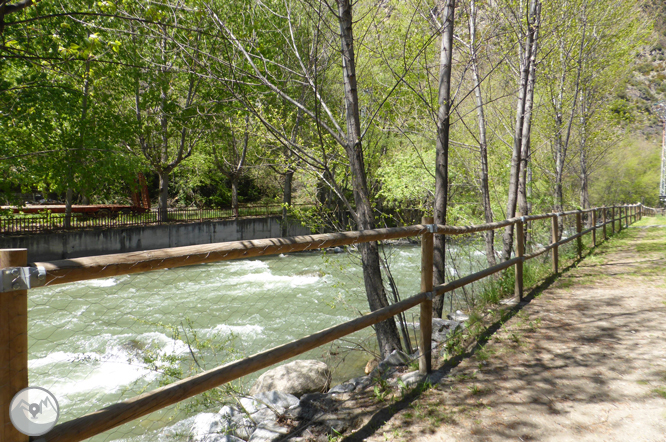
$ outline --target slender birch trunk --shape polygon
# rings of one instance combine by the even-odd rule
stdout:
[[[441,36],[440,65],[438,99],[438,112],[436,150],[436,173],[434,213],[434,223],[439,224],[446,224],[447,220],[448,188],[448,161],[451,99],[450,93],[454,23],[454,16],[456,4],[456,0],[447,0],[442,12],[442,19],[443,27]],[[445,283],[446,265],[446,239],[444,235],[434,235],[434,285]],[[439,296],[433,300],[433,315],[438,318],[442,318],[444,301],[444,296]]]
[[[478,57],[476,45],[476,34],[477,12],[476,0],[471,0],[470,5],[469,23],[470,39],[471,66],[474,84],[474,88],[477,110],[477,116],[479,131],[479,150],[481,167],[480,176],[480,186],[481,190],[482,204],[484,211],[484,218],[486,223],[493,223],[493,216],[489,188],[489,176],[488,153],[487,128],[481,85],[478,62]],[[494,266],[496,263],[494,244],[494,231],[488,231],[484,233],[486,256],[489,266]]]
[[[537,34],[535,28],[537,12],[540,8],[540,0],[532,0],[529,9],[525,14],[528,28],[520,50],[520,62],[521,74],[519,82],[519,95],[516,107],[516,119],[515,123],[513,152],[512,156],[506,214],[507,219],[515,216],[517,203],[524,129],[529,84],[530,64],[532,60],[532,52]],[[513,246],[513,225],[506,227],[503,237],[503,248],[502,257],[503,261],[510,259]]]

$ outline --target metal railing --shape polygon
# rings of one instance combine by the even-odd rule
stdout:
[[[167,220],[161,219],[157,208],[142,213],[134,211],[130,208],[114,211],[101,207],[96,211],[82,213],[72,212],[69,227],[66,227],[66,218],[64,213],[53,213],[46,210],[39,213],[0,214],[0,233],[11,233],[15,234],[48,232],[63,230],[76,230],[92,228],[112,228],[163,224],[185,222],[198,222],[236,218],[232,208],[215,209],[183,208],[169,208]],[[282,214],[283,206],[279,204],[270,204],[268,205],[244,205],[239,207],[239,217],[259,217],[278,216]],[[297,206],[310,207],[307,205],[299,205]]]
[[[458,227],[432,224],[432,218],[423,218],[423,224],[393,228],[212,244],[37,263],[27,268],[27,253],[25,249],[0,250],[0,264],[4,292],[0,298],[0,311],[7,320],[0,323],[3,350],[0,354],[0,411],[4,420],[4,440],[27,442],[29,438],[17,432],[8,422],[9,402],[16,393],[27,386],[28,360],[28,315],[27,304],[28,288],[206,263],[319,249],[416,236],[421,236],[421,292],[404,300],[349,321],[240,360],[223,365],[60,424],[38,439],[45,442],[74,442],[83,440],[246,375],[270,366],[385,320],[420,305],[420,371],[425,374],[431,370],[432,299],[513,266],[515,273],[515,298],[523,300],[523,263],[551,250],[553,273],[558,273],[558,248],[576,239],[577,256],[581,259],[583,251],[582,236],[592,233],[592,245],[596,246],[599,229],[603,240],[607,238],[609,225],[612,232],[621,230],[640,218],[647,211],[639,204],[527,216],[519,216],[503,221],[488,224]],[[499,229],[515,225],[515,253],[513,258],[465,277],[437,286],[433,286],[433,235],[462,235]],[[552,243],[525,255],[524,233],[526,225],[534,221],[551,219]],[[574,216],[576,233],[560,240],[560,218]],[[584,215],[591,227],[583,230]]]

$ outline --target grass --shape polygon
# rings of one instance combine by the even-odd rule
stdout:
[[[653,390],[658,395],[665,399],[666,399],[666,387],[659,387]]]

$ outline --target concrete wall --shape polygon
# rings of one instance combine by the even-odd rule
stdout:
[[[83,230],[66,232],[11,236],[7,235],[0,236],[0,248],[28,248],[28,262],[45,261],[108,254],[220,242],[281,237],[280,217],[275,217],[234,220],[214,221],[186,224],[174,224],[151,226],[143,226],[97,230]],[[310,230],[295,222],[290,228],[289,236],[305,235],[310,234]]]

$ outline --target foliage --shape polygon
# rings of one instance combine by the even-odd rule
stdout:
[[[238,146],[246,117],[250,119],[248,154],[239,177],[239,201],[280,200],[286,174],[294,172],[294,202],[317,203],[319,211],[298,214],[320,228],[354,228],[353,221],[343,214],[354,208],[352,181],[346,154],[336,138],[344,130],[345,114],[336,24],[323,3],[195,0],[149,4],[129,0],[97,2],[78,0],[65,4],[41,2],[5,18],[0,51],[0,153],[1,189],[6,200],[20,200],[20,194],[38,191],[62,194],[67,187],[91,202],[124,200],[138,170],[165,177],[171,204],[219,207],[231,205],[232,169],[238,165]],[[639,149],[632,134],[658,122],[650,113],[650,101],[663,98],[664,28],[661,1],[619,2],[608,0],[558,0],[544,4],[531,160],[530,202],[534,212],[549,210],[556,204],[553,142],[564,132],[571,117],[571,146],[563,171],[564,206],[579,206],[582,182],[581,153],[586,155],[591,204],[641,200],[655,205],[655,153],[658,131],[645,130],[647,140]],[[403,207],[432,211],[438,75],[439,27],[428,2],[388,0],[379,7],[368,1],[354,3],[357,69],[365,164],[372,203],[381,214]],[[520,25],[512,14],[519,10],[517,1],[475,2],[479,24],[474,49],[467,24],[472,0],[460,2],[455,24],[459,38],[454,49],[454,100],[449,171],[450,223],[482,222],[477,106],[470,66],[474,57],[482,78],[481,90],[487,122],[491,209],[497,218],[503,218],[512,142],[512,121],[517,91],[515,49]],[[244,43],[245,54],[228,39],[232,35]],[[269,88],[258,76],[268,78],[282,93]],[[562,90],[560,109],[552,105]],[[575,100],[576,81],[584,84]]]

